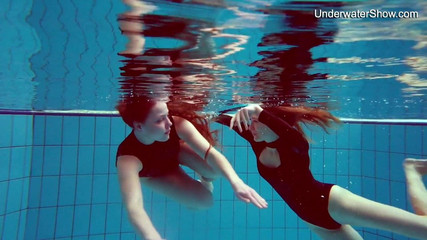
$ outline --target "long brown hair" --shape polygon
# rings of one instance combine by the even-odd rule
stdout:
[[[129,97],[125,97],[115,106],[123,120],[129,127],[133,128],[134,122],[145,122],[146,118],[156,102],[154,99],[149,98],[145,96],[131,96]]]
[[[307,137],[302,128],[301,124],[308,124],[320,126],[326,133],[329,133],[328,130],[333,124],[340,124],[341,122],[340,120],[327,111],[317,108],[312,108],[304,106],[279,106],[277,107],[273,107],[265,108],[271,110],[273,114],[283,119],[292,126],[299,132],[307,139]]]
[[[206,117],[198,114],[195,110],[196,106],[193,104],[185,102],[180,102],[172,101],[167,103],[170,115],[174,116],[178,116],[190,121],[201,134],[211,145],[216,146],[216,138],[213,136],[217,133],[211,130],[209,126],[209,122]]]
[[[155,104],[157,100],[143,95],[141,96],[137,96],[127,97],[123,99],[117,104],[116,108],[119,112],[123,120],[126,124],[132,128],[134,122],[144,122],[152,108]],[[195,106],[189,103],[181,102],[173,101],[175,102],[166,102],[169,110],[169,115],[181,117],[191,122],[202,135],[211,145],[215,145],[216,143],[214,136],[209,127],[209,123],[206,118],[196,113]]]

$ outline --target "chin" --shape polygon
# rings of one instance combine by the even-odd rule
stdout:
[[[156,141],[163,142],[167,142],[165,141],[169,140],[170,136],[168,135],[167,135],[163,137]]]
[[[254,137],[254,141],[257,142],[261,142],[264,140],[257,137]]]

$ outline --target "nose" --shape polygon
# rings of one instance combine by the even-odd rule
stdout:
[[[169,117],[167,117],[166,126],[168,129],[171,125],[172,127],[172,123]]]

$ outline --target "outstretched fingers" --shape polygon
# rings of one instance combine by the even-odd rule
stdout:
[[[240,132],[244,131],[243,130],[241,124],[242,119],[241,118],[241,111],[240,109],[236,115],[236,124]]]
[[[239,129],[241,131],[238,124],[240,123],[240,119],[239,121],[240,118],[237,112],[231,119],[230,124],[230,129],[233,129],[234,126],[237,126]]]
[[[237,197],[241,200],[247,203],[251,203],[258,207],[259,208],[263,209],[268,207],[268,204],[265,199],[260,196],[255,190],[251,189],[248,189],[250,190],[244,193],[237,194]]]
[[[245,128],[245,130],[248,130],[249,126],[250,117],[249,112],[247,108],[243,108],[245,109],[242,109],[243,121]]]
[[[404,162],[404,166],[406,173],[412,172],[410,171],[416,172],[421,176],[426,175],[427,173],[427,159],[420,159],[410,158],[406,158]]]
[[[230,129],[231,129],[235,126],[237,126],[238,129],[241,133],[243,130],[242,125],[242,123],[246,131],[249,127],[250,116],[249,112],[247,108],[243,108],[239,110],[238,111],[232,118],[230,122]]]
[[[268,204],[265,199],[260,196],[255,190],[251,189],[250,194],[250,199],[253,204],[260,208],[267,208],[268,206]]]

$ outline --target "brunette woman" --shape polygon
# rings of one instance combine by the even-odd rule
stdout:
[[[176,115],[170,113],[166,101],[152,99],[145,97],[130,97],[118,104],[117,108],[125,123],[131,127],[132,131],[126,139],[119,145],[116,162],[123,200],[129,215],[130,220],[138,234],[145,239],[155,240],[162,239],[159,233],[153,225],[144,208],[141,184],[165,195],[193,209],[203,209],[212,205],[212,185],[209,181],[222,174],[230,183],[238,198],[245,202],[252,203],[261,209],[267,207],[266,201],[240,179],[226,158],[212,146],[214,144],[212,136],[205,121],[193,113],[176,111]],[[201,178],[198,182],[184,172],[180,165],[184,165],[196,171]]]

